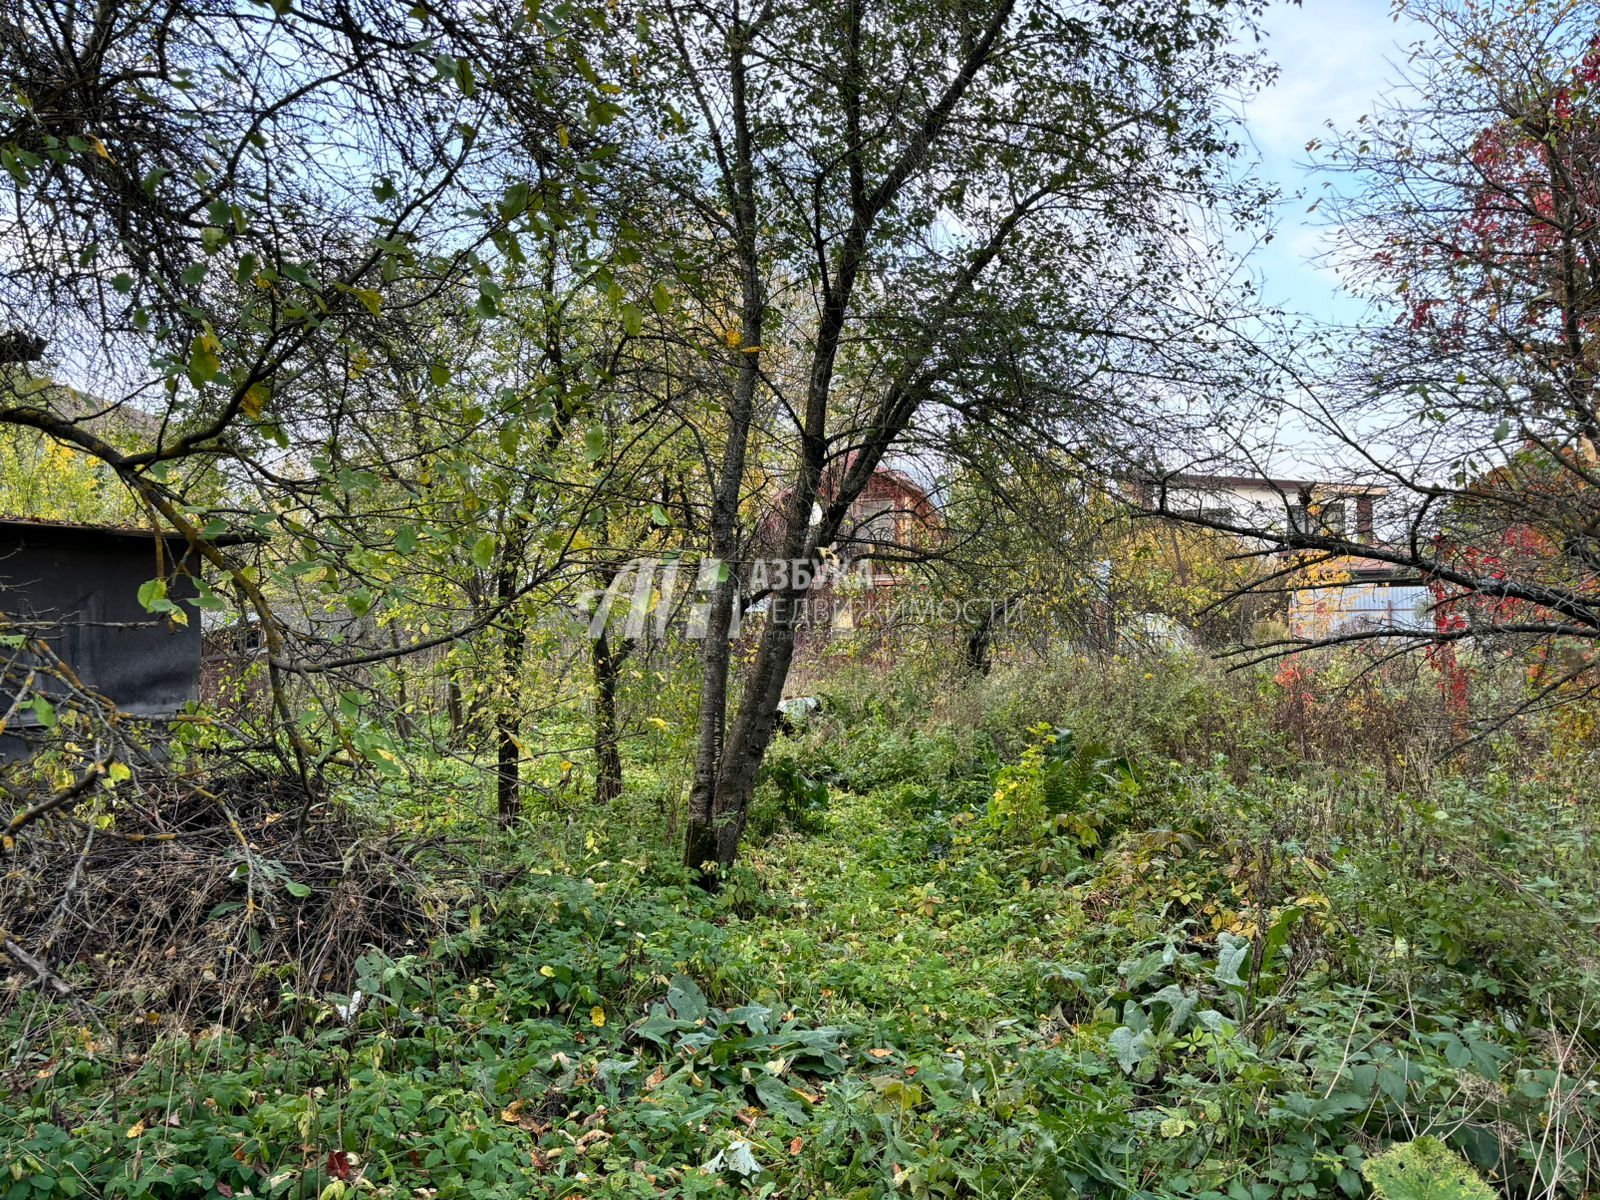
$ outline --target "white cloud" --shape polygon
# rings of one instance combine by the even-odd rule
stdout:
[[[1304,6],[1278,5],[1269,9],[1264,20],[1267,51],[1282,68],[1277,84],[1253,100],[1246,108],[1248,127],[1263,155],[1286,166],[1304,161],[1306,142],[1325,135],[1327,120],[1346,128],[1372,109],[1373,102],[1395,78],[1392,62],[1401,59],[1400,40],[1408,34],[1407,22],[1395,23],[1384,0],[1306,0]]]
[[[1285,194],[1274,240],[1253,258],[1268,299],[1323,320],[1352,319],[1364,306],[1340,292],[1338,277],[1330,265],[1314,261],[1332,246],[1332,232],[1323,213],[1306,211],[1313,200],[1324,194],[1329,179],[1313,170],[1307,142],[1327,138],[1329,121],[1337,129],[1351,129],[1362,115],[1372,112],[1378,99],[1395,83],[1406,46],[1418,36],[1418,27],[1408,19],[1394,20],[1387,0],[1305,0],[1303,7],[1287,4],[1270,6],[1263,21],[1266,52],[1281,68],[1278,82],[1245,105],[1246,131],[1260,155],[1262,174]]]

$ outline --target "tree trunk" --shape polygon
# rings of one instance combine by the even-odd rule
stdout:
[[[495,717],[497,748],[496,788],[498,821],[503,828],[510,825],[521,815],[522,805],[520,770],[520,741],[521,709],[514,701],[514,694],[519,688],[525,634],[514,613],[508,609],[503,616],[507,624],[502,634],[501,653],[501,676],[505,693],[500,697]],[[514,580],[510,567],[503,567],[499,574],[498,589],[501,600],[508,600],[513,596]]]
[[[994,614],[992,606],[969,633],[965,641],[964,654],[965,663],[969,673],[987,675],[991,666],[990,652],[992,647]]]
[[[409,739],[414,735],[415,727],[411,711],[406,670],[402,662],[401,650],[397,625],[390,624],[390,642],[395,654],[392,667],[397,689],[397,705],[395,711],[395,725],[397,734],[402,738]]]
[[[701,655],[701,691],[697,723],[698,737],[685,831],[685,865],[697,871],[707,864],[723,862],[718,850],[718,828],[721,818],[718,796],[718,777],[722,759],[732,649],[730,637],[733,607],[736,600],[736,585],[730,570],[728,578],[713,585]],[[702,876],[702,882],[715,887],[712,876]],[[717,553],[716,558],[726,563],[727,559]],[[713,546],[719,541],[714,529]]]
[[[775,734],[779,706],[793,660],[796,628],[805,603],[806,588],[775,599],[746,682],[740,707],[725,746],[716,784],[712,826],[714,837],[711,856],[722,872],[733,865],[746,823],[761,764]]]
[[[623,789],[623,775],[620,757],[617,712],[617,694],[621,662],[628,652],[627,640],[614,652],[606,633],[603,629],[591,643],[591,660],[596,692],[594,714],[594,729],[596,764],[595,803],[605,805],[619,798]]]
[[[919,167],[1008,23],[1015,0],[1003,0],[912,140],[900,152],[875,187],[867,187],[863,160],[851,159],[851,222],[822,273],[822,303],[800,421],[799,465],[779,556],[791,574],[789,585],[776,593],[731,733],[724,743],[731,650],[729,639],[737,582],[731,570],[713,589],[703,651],[698,743],[686,832],[685,861],[693,870],[711,862],[719,871],[700,875],[705,886],[716,887],[719,872],[733,864],[761,763],[773,735],[777,712],[794,654],[795,631],[811,577],[795,583],[794,569],[816,571],[820,547],[833,543],[848,506],[858,497],[887,449],[906,426],[921,400],[920,366],[908,366],[892,384],[870,420],[872,433],[847,466],[844,480],[828,497],[823,523],[813,530],[810,516],[820,494],[829,451],[829,398],[843,331],[874,224]],[[759,245],[753,145],[746,99],[749,29],[736,20],[728,38],[733,155],[724,169],[724,187],[731,204],[741,282],[740,360],[729,417],[729,437],[712,506],[712,554],[729,566],[737,547],[736,520],[754,399],[759,384],[765,298]],[[846,119],[852,155],[859,155],[867,139],[860,133],[862,5],[852,3],[846,49]],[[951,301],[965,293],[1021,218],[1025,205],[1001,222],[995,237],[962,268],[952,288]]]
[[[697,872],[707,863],[722,863],[719,847],[718,777],[722,763],[732,649],[729,638],[737,592],[734,560],[738,550],[737,521],[754,405],[761,378],[760,362],[766,304],[757,236],[754,154],[746,96],[746,50],[741,29],[730,38],[730,69],[734,162],[725,181],[733,213],[740,270],[741,301],[737,367],[729,414],[728,436],[712,501],[710,548],[712,559],[722,569],[712,585],[701,657],[701,686],[697,725],[698,740],[686,822],[684,862]],[[715,875],[701,874],[703,884],[716,887]]]
[[[450,742],[452,746],[458,745],[464,730],[463,698],[459,682],[452,671],[447,680],[447,688],[446,701],[449,724]]]
[[[518,732],[519,722],[518,715],[508,707],[497,716],[497,818],[502,828],[512,825],[521,812],[520,755]]]

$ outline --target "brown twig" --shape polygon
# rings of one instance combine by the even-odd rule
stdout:
[[[83,1011],[94,1023],[101,1033],[109,1039],[110,1034],[91,1005],[81,998],[71,986],[50,968],[46,962],[26,950],[11,938],[5,938],[0,945],[9,957],[35,974],[42,986],[47,986],[62,999]]]

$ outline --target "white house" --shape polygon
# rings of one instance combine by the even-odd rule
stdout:
[[[1378,506],[1388,490],[1380,486],[1246,475],[1179,474],[1149,477],[1132,485],[1138,500],[1148,506],[1160,499],[1164,489],[1166,510],[1208,518],[1223,526],[1250,530],[1323,532],[1364,544],[1381,545],[1377,530]],[[1427,587],[1380,560],[1353,555],[1319,564],[1305,587],[1292,593],[1286,616],[1291,636],[1316,637],[1363,628],[1424,630],[1431,625]],[[1288,555],[1296,552],[1282,549],[1273,553]]]

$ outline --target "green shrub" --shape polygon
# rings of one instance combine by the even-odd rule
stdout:
[[[1016,763],[1001,768],[995,778],[995,788],[987,809],[987,824],[1001,839],[1014,843],[1029,843],[1062,836],[1085,852],[1100,846],[1106,835],[1129,816],[1131,797],[1138,792],[1131,765],[1125,758],[1111,756],[1102,744],[1080,743],[1070,730],[1040,724],[1029,731],[1033,738]]]

